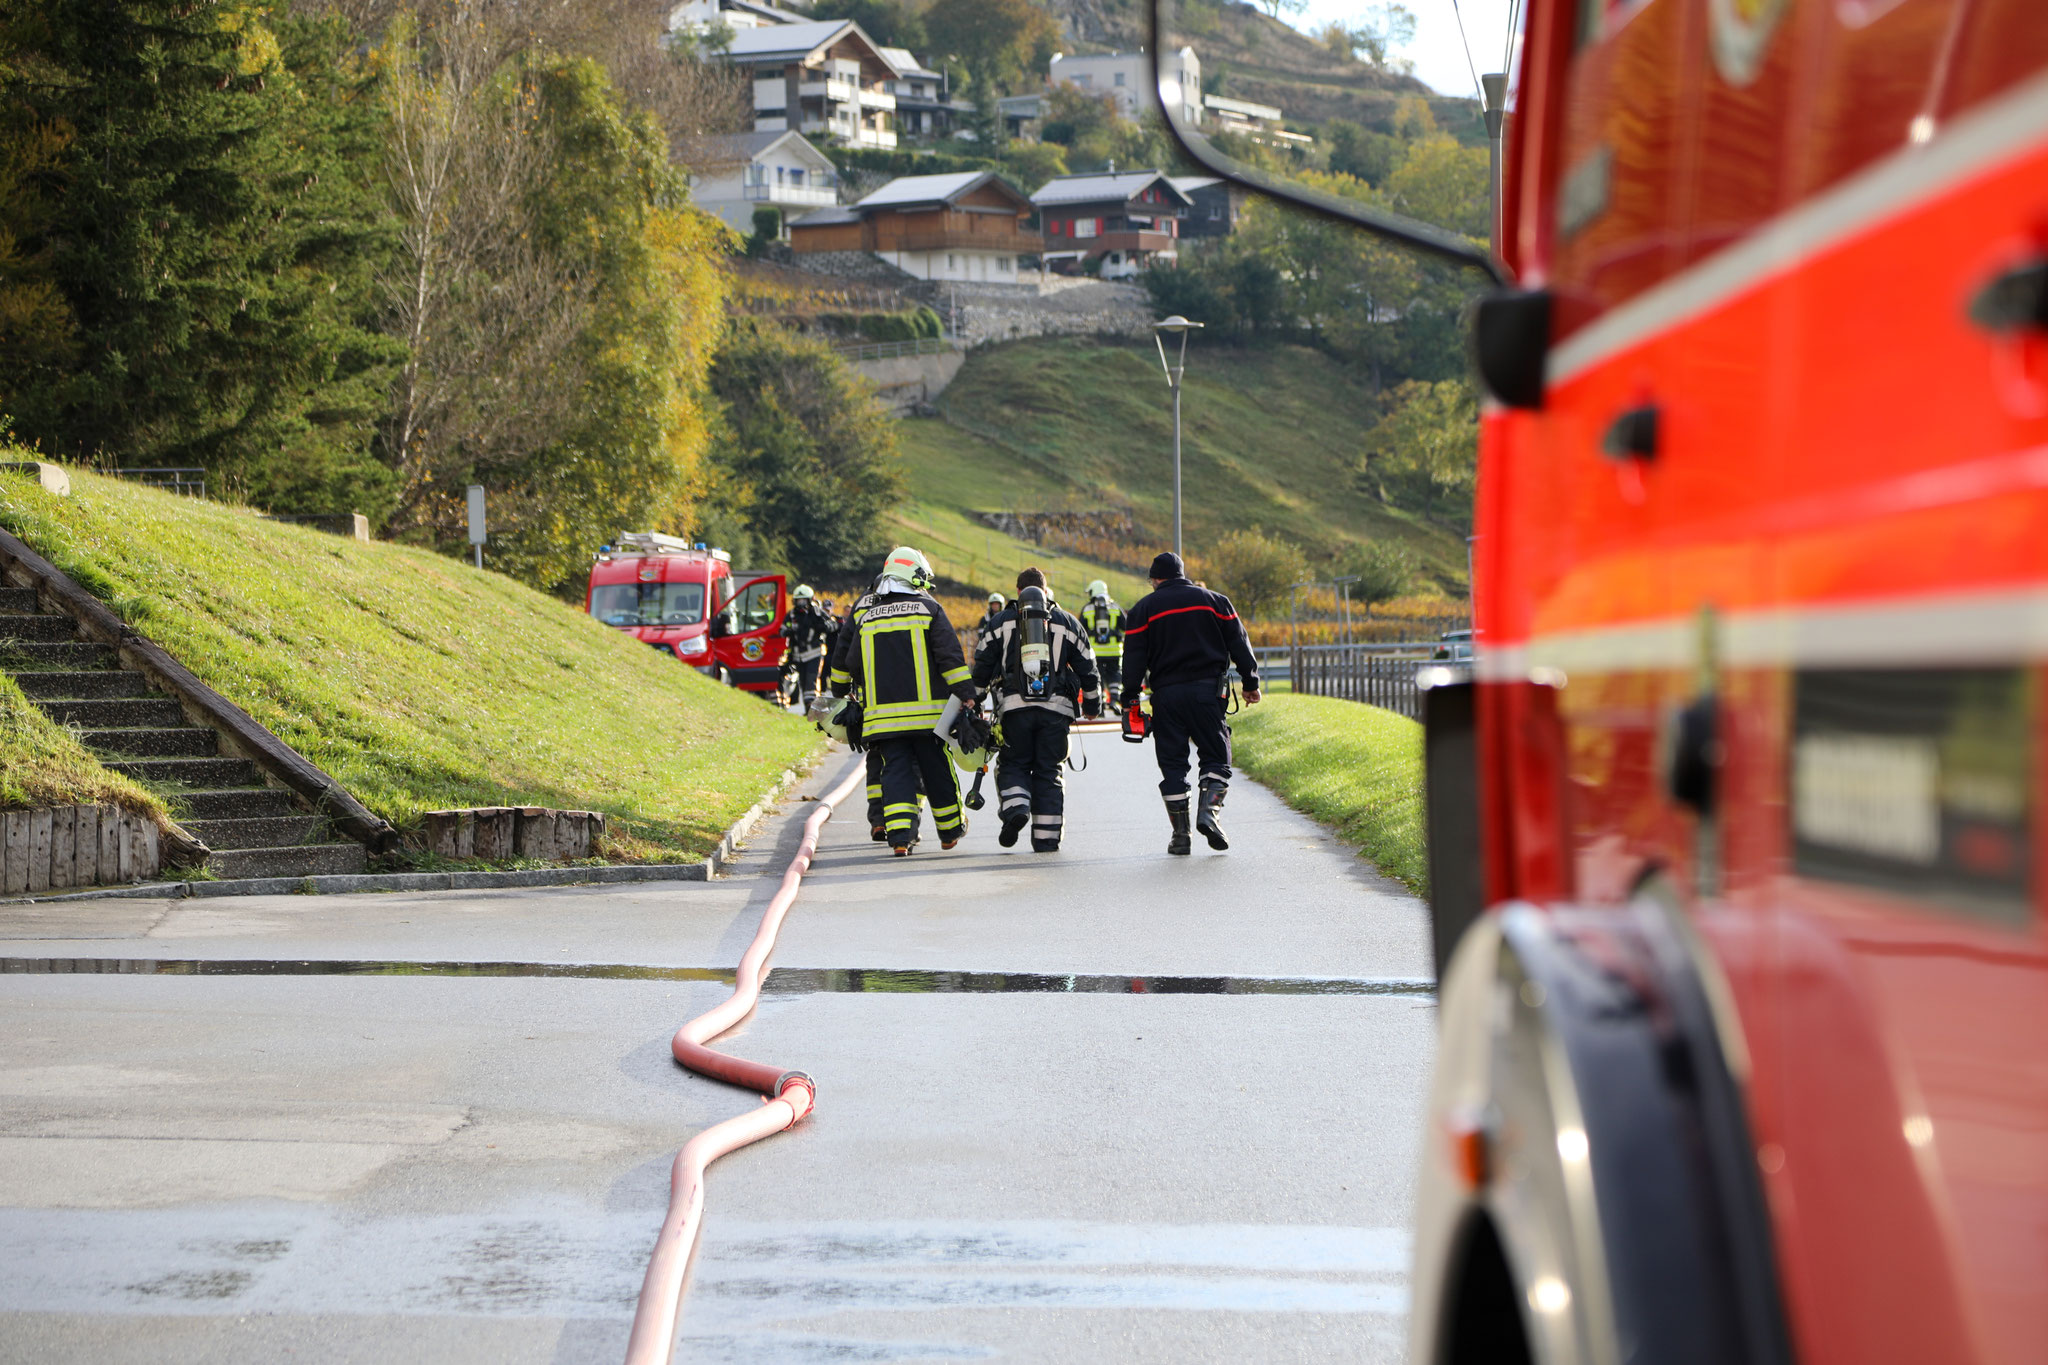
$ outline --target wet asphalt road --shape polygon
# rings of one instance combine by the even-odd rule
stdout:
[[[1419,1115],[1434,1036],[1424,909],[1260,789],[1240,782],[1228,810],[1235,849],[1170,861],[1147,751],[1088,737],[1088,771],[1070,776],[1068,849],[1055,857],[999,850],[991,807],[959,850],[895,862],[869,844],[858,810],[829,824],[819,863],[787,925],[764,1007],[720,1046],[813,1073],[822,1089],[813,1119],[715,1166],[678,1357],[703,1361],[1398,1361]],[[0,1361],[617,1361],[679,1142],[750,1103],[742,1093],[678,1072],[665,1051],[674,1026],[723,996],[713,971],[738,959],[810,806],[792,799],[724,881],[602,888],[0,907],[0,989]],[[205,964],[299,961],[615,965],[612,975],[297,974],[215,974]],[[50,958],[128,965],[123,970],[46,972]],[[824,790],[844,767],[838,756],[799,792]]]

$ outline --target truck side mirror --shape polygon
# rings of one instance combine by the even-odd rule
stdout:
[[[1487,393],[1502,405],[1520,409],[1540,409],[1543,405],[1550,340],[1552,297],[1547,291],[1501,290],[1479,301],[1473,314],[1471,340],[1474,363]]]

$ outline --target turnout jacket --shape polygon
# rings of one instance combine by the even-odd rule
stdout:
[[[1080,619],[1091,640],[1095,655],[1101,659],[1119,658],[1123,654],[1127,619],[1125,611],[1111,599],[1091,599],[1081,610]]]
[[[844,665],[836,658],[828,681],[836,697],[857,691],[861,699],[865,737],[932,731],[950,694],[970,704],[974,698],[968,666],[955,629],[938,602],[920,593],[883,592],[864,600],[841,637]]]
[[[832,621],[828,613],[813,600],[796,605],[786,615],[779,633],[789,641],[792,658],[800,661],[823,657],[832,632]]]
[[[1227,596],[1197,586],[1184,576],[1164,581],[1130,610],[1126,629],[1121,701],[1126,708],[1137,701],[1145,684],[1155,688],[1184,682],[1207,681],[1219,684],[1228,667],[1234,662],[1248,692],[1259,689],[1257,669],[1243,626]]]
[[[1028,700],[1019,689],[1022,679],[1020,652],[1023,626],[1020,612],[1014,605],[992,618],[977,650],[972,681],[976,687],[997,690],[999,716],[1021,708],[1051,711],[1072,720],[1078,714],[1077,701],[1085,701],[1090,710],[1101,705],[1101,682],[1094,654],[1079,621],[1061,608],[1051,605],[1046,625],[1051,652],[1050,669],[1055,682],[1042,701]],[[1072,678],[1064,693],[1060,686],[1063,670]]]

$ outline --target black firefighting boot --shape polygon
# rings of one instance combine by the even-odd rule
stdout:
[[[1205,838],[1212,850],[1228,850],[1229,844],[1218,817],[1227,789],[1225,783],[1204,780],[1200,785],[1194,826]]]
[[[1177,798],[1167,797],[1167,808],[1172,830],[1167,852],[1174,856],[1187,856],[1191,854],[1190,820],[1186,793]]]
[[[1018,843],[1020,835],[1030,820],[1029,808],[1004,815],[998,838],[999,844],[1005,848],[1013,847]]]

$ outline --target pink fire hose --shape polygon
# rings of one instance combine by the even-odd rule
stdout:
[[[711,1050],[706,1044],[743,1021],[754,1010],[781,925],[815,853],[822,826],[865,779],[858,764],[846,778],[821,799],[807,821],[804,837],[738,966],[733,994],[718,1006],[684,1024],[671,1039],[675,1060],[693,1072],[754,1090],[763,1096],[763,1103],[752,1112],[721,1122],[697,1134],[682,1148],[673,1164],[670,1205],[651,1257],[637,1305],[626,1357],[627,1365],[664,1365],[672,1359],[685,1276],[702,1221],[705,1169],[721,1156],[791,1127],[813,1110],[816,1084],[804,1073],[733,1057]]]

